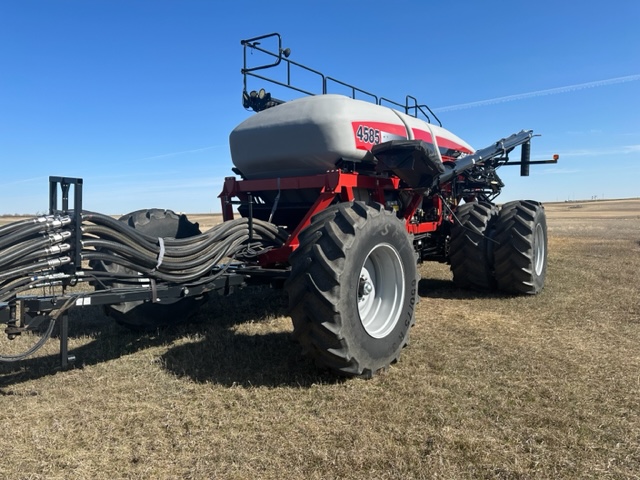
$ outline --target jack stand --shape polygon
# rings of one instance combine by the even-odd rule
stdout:
[[[68,332],[69,328],[68,321],[68,314],[64,313],[60,319],[60,366],[62,370],[68,369],[70,363],[74,363],[76,359],[74,355],[68,355]]]

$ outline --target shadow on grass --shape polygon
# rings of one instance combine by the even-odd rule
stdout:
[[[251,335],[234,332],[230,330],[217,329],[217,331],[209,330],[205,337],[194,342],[172,347],[161,356],[164,367],[179,377],[185,377],[199,383],[212,383],[229,386],[257,387],[261,386],[272,387],[284,386],[305,387],[320,383],[337,383],[344,380],[334,375],[318,370],[312,363],[302,355],[299,345],[293,341],[290,332],[282,332]]]
[[[190,323],[165,328],[152,333],[136,333],[116,324],[98,307],[87,307],[70,311],[69,339],[91,337],[90,341],[78,347],[71,347],[69,353],[77,358],[73,368],[89,366],[126,356],[151,347],[167,345],[169,350],[161,356],[162,366],[177,376],[187,377],[197,382],[208,382],[231,386],[273,386],[286,385],[306,387],[316,383],[330,383],[342,380],[333,375],[320,372],[311,362],[302,356],[299,346],[293,341],[289,332],[274,332],[257,335],[250,335],[236,332],[234,327],[249,322],[258,323],[267,319],[286,315],[286,293],[265,287],[250,287],[228,297],[213,295]],[[0,388],[58,373],[60,360],[58,353],[10,363],[0,363]],[[170,346],[175,342],[183,342],[178,345]],[[58,342],[57,337],[48,342]]]
[[[422,298],[451,299],[465,299],[488,298],[503,298],[510,295],[499,292],[476,291],[469,289],[465,289],[457,287],[452,280],[434,279],[423,278],[419,281],[418,288],[418,295]]]
[[[153,334],[138,334],[118,325],[105,314],[101,307],[85,307],[69,311],[69,339],[92,338],[88,343],[75,347],[70,344],[68,353],[77,360],[69,365],[70,369],[93,365],[122,357],[143,349],[163,344],[171,340],[162,332],[157,332]],[[60,353],[28,358],[20,361],[8,363],[0,363],[0,388],[19,383],[52,375],[61,371],[60,362]],[[59,344],[58,326],[56,326],[52,337],[47,343],[46,347],[50,350]],[[34,336],[32,344],[38,339]]]
[[[184,327],[185,337],[192,341],[171,347],[161,357],[164,367],[179,377],[186,377],[201,384],[207,382],[230,386],[295,386],[306,387],[318,383],[333,383],[343,381],[338,376],[318,370],[311,361],[303,357],[300,346],[293,340],[291,332],[269,332],[250,334],[236,331],[234,327],[246,323],[259,323],[288,314],[287,297],[283,291],[261,286],[246,291],[251,294],[242,293],[226,298],[219,302],[209,302],[208,307],[194,319],[198,324]],[[205,328],[194,328],[199,324]]]

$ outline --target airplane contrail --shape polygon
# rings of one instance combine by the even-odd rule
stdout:
[[[524,93],[467,103],[448,106],[437,108],[433,108],[434,112],[445,112],[465,109],[490,105],[536,97],[571,92],[579,90],[635,81],[640,80],[640,74],[631,75],[603,80],[584,83]]]
[[[169,157],[180,156],[178,155],[197,153],[205,151],[219,147],[218,145],[213,145],[215,146],[210,146],[206,147],[183,151],[178,152],[174,152],[158,155],[143,158],[136,160],[139,161],[152,160]]]

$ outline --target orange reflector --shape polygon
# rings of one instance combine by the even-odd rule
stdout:
[[[553,156],[553,160],[558,160],[559,158],[559,154],[554,154]]]

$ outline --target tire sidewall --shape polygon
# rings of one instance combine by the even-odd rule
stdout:
[[[502,205],[496,225],[494,252],[494,272],[499,289],[504,292],[512,294],[537,294],[544,288],[548,259],[548,240],[546,218],[544,207],[539,202],[530,200],[519,200]],[[541,273],[536,273],[536,252],[539,246],[536,231],[539,225],[542,229],[543,253]]]
[[[547,266],[548,239],[547,232],[546,217],[542,205],[537,207],[533,222],[533,231],[531,260],[532,278],[534,286],[536,292],[540,291],[543,287],[545,282]],[[536,260],[535,253],[538,247],[536,232],[539,225],[542,227],[543,237],[543,262],[541,274],[536,273]]]
[[[105,306],[105,312],[119,324],[132,330],[141,332],[154,330],[160,327],[185,322],[195,315],[203,304],[207,301],[208,296],[206,293],[200,296],[166,300],[161,303],[153,303],[142,301],[132,301]],[[118,220],[125,223],[138,232],[151,236],[167,238],[186,238],[201,234],[198,224],[190,222],[184,214],[179,214],[171,210],[154,208],[138,210],[121,216]],[[99,261],[91,266],[97,270],[109,272],[115,275],[120,274],[137,274],[134,270],[118,264]]]
[[[338,287],[341,291],[339,296],[341,300],[340,310],[345,318],[352,320],[344,322],[342,336],[349,341],[350,349],[357,354],[365,366],[371,365],[374,369],[384,367],[389,361],[389,357],[396,357],[397,353],[406,343],[410,328],[413,323],[417,291],[417,282],[416,261],[411,242],[403,224],[390,213],[382,212],[382,218],[377,222],[366,221],[355,237],[346,257],[343,271],[346,275],[340,282]],[[404,284],[404,294],[398,319],[390,332],[382,338],[372,337],[365,329],[360,318],[357,296],[360,274],[370,252],[382,243],[390,246],[397,254],[402,265]]]

